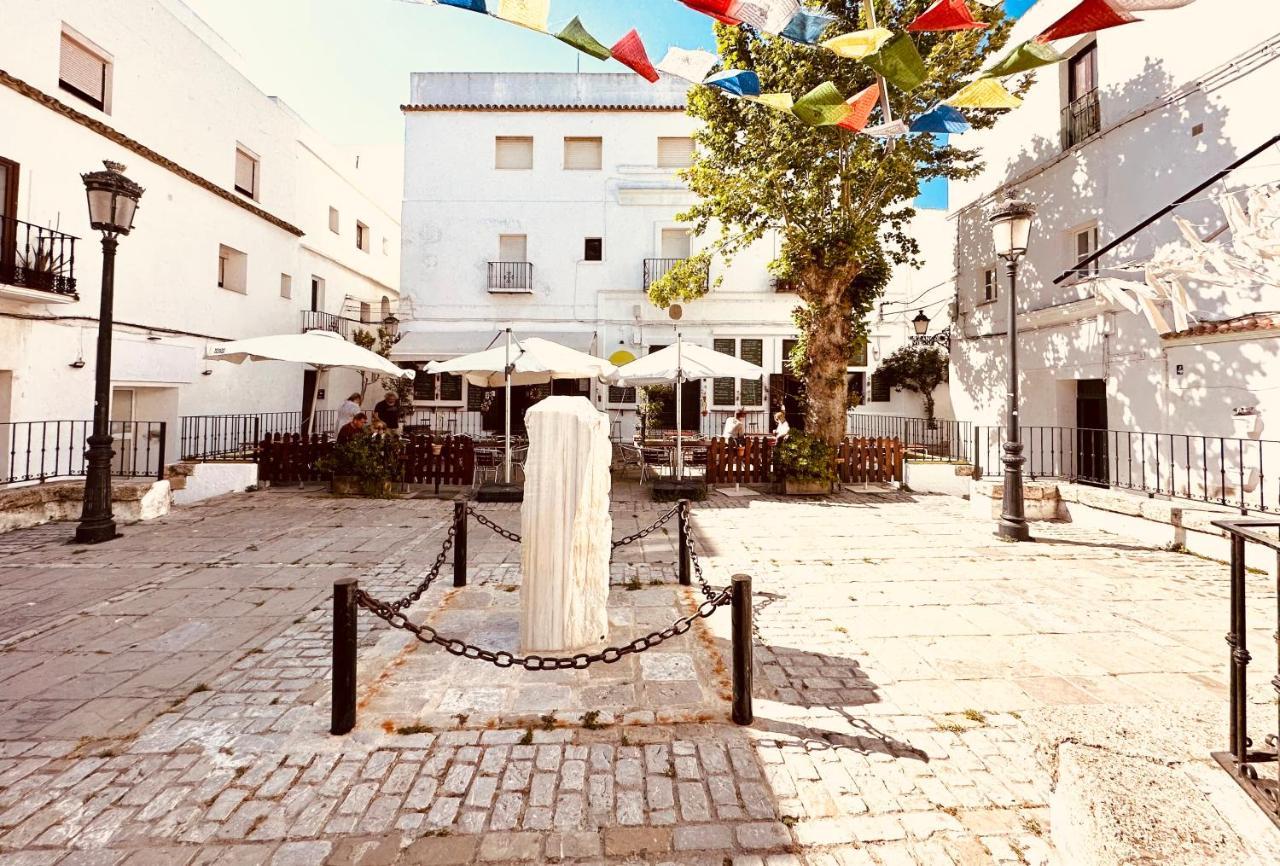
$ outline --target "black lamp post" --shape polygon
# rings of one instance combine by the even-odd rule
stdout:
[[[989,219],[991,225],[996,255],[1005,261],[1010,281],[1008,297],[1008,352],[1007,435],[1003,450],[1004,473],[1002,513],[997,528],[997,536],[1014,542],[1030,540],[1025,513],[1022,468],[1025,462],[1019,424],[1019,390],[1017,352],[1017,276],[1019,260],[1027,251],[1035,208],[1028,201],[1018,199],[1011,190],[991,213]]]
[[[393,338],[398,336],[399,320],[395,315],[388,315],[383,321],[383,328],[386,333]]]
[[[113,327],[114,264],[119,235],[129,235],[143,188],[123,175],[124,165],[104,160],[106,170],[83,174],[92,228],[102,232],[103,258],[102,285],[95,373],[95,399],[92,434],[88,439],[86,480],[82,516],[75,535],[76,542],[97,543],[116,537],[116,529],[112,511],[111,462],[114,455],[109,420],[111,389],[111,350]]]
[[[916,335],[922,337],[927,335],[930,318],[924,312],[922,308],[917,315],[912,320],[913,327]]]

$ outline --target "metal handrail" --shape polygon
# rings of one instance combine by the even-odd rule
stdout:
[[[76,280],[74,272],[76,236],[32,224],[15,218],[0,216],[0,283],[63,295],[76,296]]]
[[[533,287],[533,264],[525,261],[495,261],[488,263],[488,286],[489,290],[510,291],[531,291]]]
[[[86,453],[93,426],[92,420],[42,420],[34,421],[0,422],[0,485],[39,483],[86,476],[88,472]],[[166,462],[167,423],[162,421],[113,421],[109,424],[114,453],[111,465],[111,476],[123,478],[164,478]]]
[[[1101,131],[1101,116],[1099,95],[1096,89],[1090,91],[1071,102],[1062,109],[1062,149],[1069,149]]]

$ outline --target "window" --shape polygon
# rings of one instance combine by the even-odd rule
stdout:
[[[664,168],[684,168],[692,165],[694,150],[694,140],[689,137],[659,137],[657,143],[657,166]]]
[[[282,273],[280,281],[280,297],[286,299],[292,299],[292,279],[291,275]]]
[[[235,152],[235,166],[234,189],[243,195],[256,200],[258,196],[259,159],[256,155],[242,146],[237,146]]]
[[[867,337],[863,336],[856,339],[854,346],[852,356],[848,366],[857,367],[866,367],[868,363],[868,342]]]
[[[325,281],[323,278],[313,275],[311,279],[311,304],[310,309],[313,311],[321,311],[324,309],[325,297]]]
[[[527,235],[499,235],[499,262],[528,262]]]
[[[385,257],[390,254],[390,245],[389,238],[383,236],[382,241],[382,253]]]
[[[601,238],[586,238],[584,242],[584,261],[593,262],[598,262],[603,260],[603,243]]]
[[[1073,232],[1074,240],[1074,263],[1078,265],[1097,251],[1098,247],[1098,229],[1096,225]],[[1098,275],[1098,263],[1096,261],[1076,270],[1077,275],[1094,276]]]
[[[635,387],[626,387],[610,386],[608,390],[608,395],[607,400],[609,404],[635,404],[637,399]]]
[[[460,375],[446,373],[438,374],[430,374],[418,371],[414,381],[414,400],[426,402],[449,402],[460,403],[463,399],[463,381]],[[473,392],[483,394],[483,390],[472,388]]]
[[[340,234],[340,215],[338,210],[331,206],[329,209],[329,227],[330,231],[336,234]]]
[[[691,234],[688,229],[679,228],[677,229],[662,229],[660,241],[661,245],[660,258],[667,259],[686,259],[690,257],[691,251]]]
[[[882,376],[871,375],[870,380],[870,394],[868,402],[889,402],[891,399],[890,389],[887,383]]]
[[[218,255],[217,286],[221,288],[242,294],[247,294],[247,255],[233,248],[220,244]]]
[[[994,268],[984,269],[983,276],[983,298],[984,302],[991,302],[996,300],[998,296],[998,290],[997,273]]]
[[[370,250],[370,233],[367,225],[357,221],[356,224],[356,245],[358,249],[367,252]]]
[[[533,168],[533,137],[503,137],[495,138],[495,168],[501,170],[527,170]]]
[[[461,402],[463,397],[463,380],[461,375],[446,373],[441,373],[439,377],[439,400],[443,402]]]
[[[598,137],[564,137],[564,170],[600,170],[602,166],[602,139]]]
[[[1068,102],[1075,102],[1080,99],[1095,91],[1097,87],[1097,44],[1093,43],[1082,49],[1069,60],[1068,67]]]
[[[360,321],[363,323],[368,323],[372,321],[372,309],[370,303],[361,301],[359,304],[360,313]]]
[[[1098,91],[1097,47],[1095,43],[1087,46],[1075,54],[1067,63],[1067,103],[1063,110],[1062,143],[1064,150],[1082,142],[1101,130],[1101,118]]]
[[[392,314],[392,305],[389,297],[385,296],[381,298],[380,307],[380,313],[382,321],[385,322]]]
[[[713,406],[760,406],[763,402],[763,379],[749,380],[742,380],[739,393],[738,380],[731,378],[714,378],[712,388]],[[743,360],[761,366],[763,365],[763,339],[753,339],[715,338],[713,342],[713,349],[718,352],[739,357]]]
[[[87,41],[63,31],[61,38],[59,76],[59,87],[106,113],[110,82],[111,61],[105,55],[90,46]]]

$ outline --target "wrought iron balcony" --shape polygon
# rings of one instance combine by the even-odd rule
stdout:
[[[76,297],[76,281],[74,273],[74,262],[76,237],[9,217],[0,217],[0,283],[22,289],[30,289],[71,297]]]
[[[645,258],[644,263],[644,275],[643,284],[644,290],[648,291],[651,284],[666,275],[682,262],[688,260],[684,258]],[[703,272],[704,281],[709,281],[709,272]]]
[[[378,329],[380,323],[370,323],[322,311],[304,310],[301,314],[301,331],[324,330],[340,334],[345,339],[349,339],[352,333],[358,329],[374,332]]]
[[[1101,120],[1099,96],[1097,90],[1093,90],[1078,98],[1063,108],[1061,135],[1063,150],[1068,149],[1098,133],[1101,128]]]
[[[492,292],[531,292],[533,288],[533,265],[528,262],[519,262],[500,261],[488,263],[488,289]]]

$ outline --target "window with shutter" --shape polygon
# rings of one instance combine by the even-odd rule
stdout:
[[[370,248],[370,235],[369,228],[361,222],[357,221],[356,226],[356,244],[357,248],[363,251],[368,252]]]
[[[244,148],[237,147],[235,153],[235,174],[234,187],[236,191],[252,199],[256,199],[258,194],[258,159]]]
[[[280,296],[283,298],[288,299],[292,299],[292,279],[291,275],[281,273]]]
[[[608,390],[608,404],[636,404],[636,389],[633,387],[626,387],[610,386]]]
[[[598,262],[603,260],[603,243],[601,238],[586,238],[584,242],[584,261]]]
[[[564,142],[564,170],[600,170],[602,166],[602,139],[598,137],[565,137]]]
[[[532,169],[533,163],[533,137],[504,137],[500,136],[495,138],[495,168],[502,170],[525,170]]]
[[[694,150],[694,140],[689,137],[658,137],[657,162],[658,167],[667,168],[684,168],[692,165]]]
[[[883,376],[873,375],[870,378],[870,393],[869,402],[889,402],[891,398],[889,385]]]
[[[432,374],[419,371],[416,376],[413,382],[413,393],[415,401],[428,402],[433,402],[436,398],[436,374]]]
[[[1075,260],[1077,264],[1082,262],[1096,251],[1098,246],[1098,230],[1097,225],[1075,232]],[[1095,261],[1081,268],[1076,269],[1078,274],[1089,276],[1098,274],[1098,263]]]
[[[499,235],[499,262],[527,262],[527,235]]]
[[[660,258],[667,259],[688,259],[691,253],[691,235],[688,229],[663,229],[661,233],[661,253]]]
[[[734,406],[736,401],[736,379],[729,377],[713,378],[712,396],[714,406]],[[713,351],[732,356],[736,356],[737,352],[736,340],[731,338],[715,338],[713,342]]]
[[[486,389],[473,386],[468,386],[466,390],[467,398],[467,411],[484,411],[486,398],[491,393],[490,389]]]
[[[741,380],[741,394],[740,401],[743,406],[760,406],[763,402],[763,378],[752,380]],[[763,367],[763,339],[741,339],[740,344],[740,359]]]
[[[985,269],[983,275],[983,292],[984,302],[988,302],[996,300],[998,295],[998,286],[995,269]]]
[[[106,110],[110,63],[106,58],[64,32],[61,37],[59,79],[60,88],[77,96],[100,110]]]
[[[848,366],[859,367],[863,367],[867,366],[868,350],[867,338],[865,336],[858,338],[855,342],[851,360]]]
[[[329,207],[329,227],[330,231],[336,234],[340,233],[340,213],[335,207]]]
[[[456,374],[442,373],[440,376],[440,401],[459,402],[463,399],[463,381],[461,376]]]

